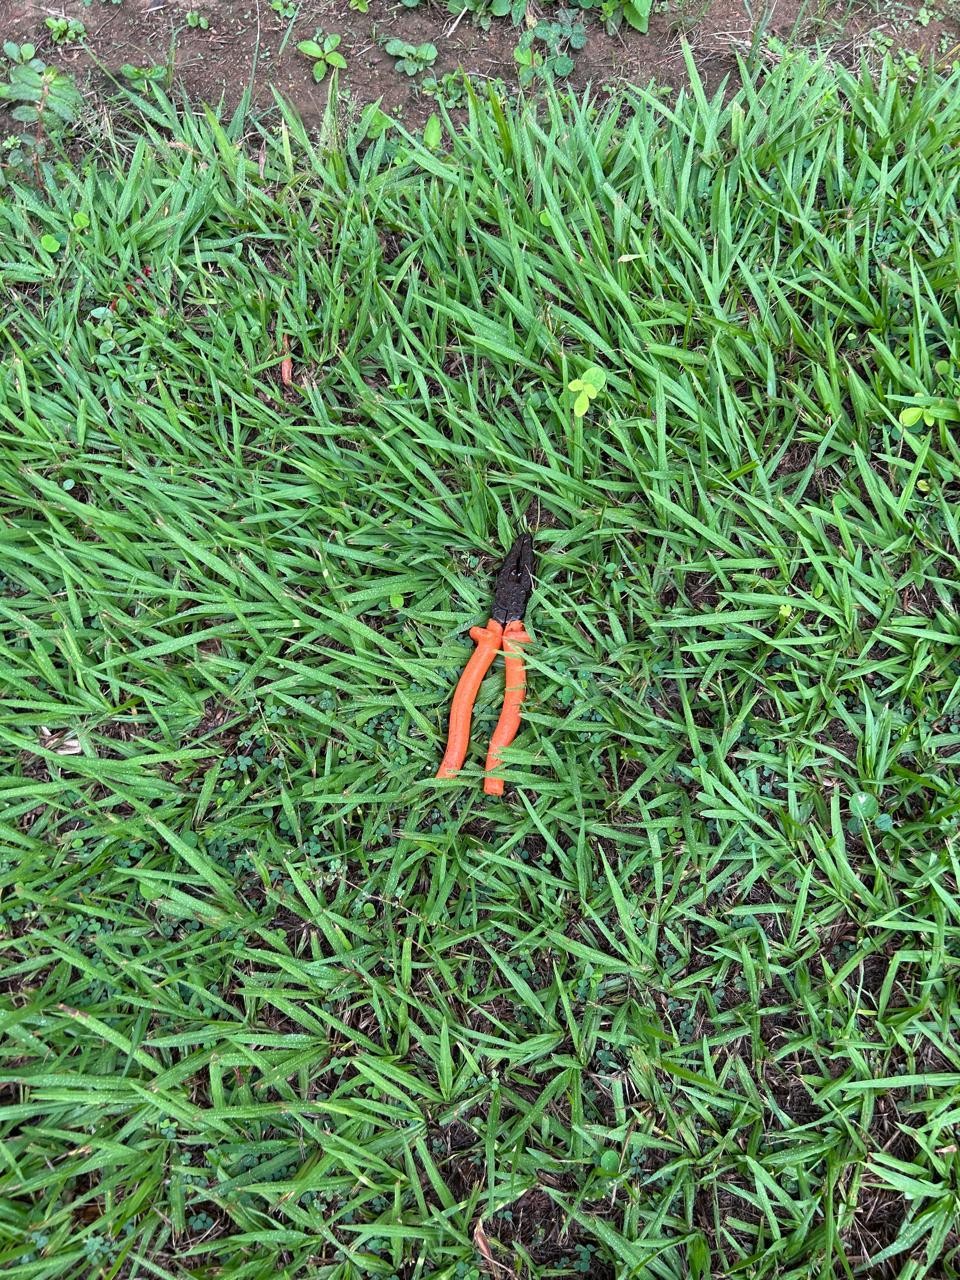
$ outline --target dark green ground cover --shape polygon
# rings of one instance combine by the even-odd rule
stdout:
[[[174,110],[157,91],[145,119],[115,106],[86,147],[1,196],[0,431],[3,717],[0,1267],[12,1278],[355,1276],[915,1277],[957,1275],[960,652],[957,648],[960,80],[858,78],[789,58],[730,99],[627,97],[602,107],[558,100],[509,108],[480,100],[434,150],[369,115],[309,143],[291,117],[255,122]],[[535,529],[540,558],[526,714],[502,804],[482,797],[479,768],[501,691],[487,680],[470,768],[455,784],[434,783],[450,689],[488,607],[491,568],[520,527]],[[582,419],[567,384],[592,365],[607,379]],[[295,385],[277,377],[286,336]]]

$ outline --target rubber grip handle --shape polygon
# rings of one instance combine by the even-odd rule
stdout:
[[[521,621],[508,623],[503,633],[502,644],[505,656],[505,686],[503,707],[491,739],[486,762],[487,775],[484,781],[484,790],[487,795],[502,796],[504,788],[504,778],[492,775],[501,763],[503,749],[512,742],[520,726],[521,708],[525,694],[526,683],[523,653],[523,645],[531,640]]]
[[[472,627],[469,634],[477,646],[457,684],[451,706],[446,750],[436,778],[452,778],[460,771],[468,751],[471,722],[475,699],[484,677],[500,648],[504,632],[501,625],[492,619],[483,627]]]

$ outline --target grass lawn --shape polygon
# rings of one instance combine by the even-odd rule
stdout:
[[[633,95],[604,107],[550,99],[538,108],[477,101],[434,149],[371,115],[309,142],[291,116],[255,121],[178,111],[155,89],[144,118],[104,112],[84,155],[0,192],[0,542],[4,756],[0,869],[0,1267],[10,1280],[85,1277],[445,1277],[945,1277],[959,1274],[960,632],[957,609],[960,382],[960,80],[868,78],[788,58],[727,101]],[[503,690],[499,669],[485,682],[469,767],[455,782],[436,783],[450,693],[489,608],[492,568],[521,528],[535,530],[540,575],[529,609],[529,695],[502,802],[482,795],[482,758]],[[593,365],[606,381],[582,418],[567,384]]]

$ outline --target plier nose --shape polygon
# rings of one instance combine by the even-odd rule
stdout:
[[[533,585],[533,542],[531,534],[523,534],[514,542],[497,576],[492,617],[505,626],[514,621],[522,621]]]
[[[484,790],[487,795],[502,795],[505,781],[495,773],[501,762],[503,749],[513,741],[519,727],[521,706],[525,695],[525,677],[523,646],[531,640],[523,625],[523,618],[533,586],[534,557],[531,534],[523,534],[512,546],[497,577],[492,614],[485,627],[472,627],[469,634],[477,646],[458,682],[451,706],[447,745],[437,778],[452,778],[460,771],[467,753],[474,704],[481,682],[501,647],[505,657],[505,689],[503,706],[488,749]]]

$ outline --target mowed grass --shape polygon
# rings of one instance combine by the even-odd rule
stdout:
[[[538,107],[477,100],[434,151],[394,127],[372,141],[330,113],[318,143],[282,112],[261,123],[177,110],[156,92],[144,120],[104,114],[85,158],[44,171],[41,187],[7,187],[1,203],[3,768],[0,1264],[6,1277],[598,1277],[944,1277],[958,1274],[960,663],[958,616],[960,79],[911,81],[788,60],[729,97],[628,95],[605,106],[550,100]],[[502,803],[482,795],[482,761],[503,688],[500,668],[485,682],[468,770],[453,783],[435,783],[451,691],[489,607],[492,568],[521,528],[535,531],[540,570],[528,614],[530,691]],[[566,385],[593,364],[607,382],[581,421]],[[294,385],[279,379],[286,339]]]

